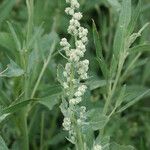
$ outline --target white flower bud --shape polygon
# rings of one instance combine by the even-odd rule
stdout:
[[[70,130],[71,125],[71,121],[70,118],[66,118],[68,117],[64,118],[63,123],[64,124],[62,124],[65,130]]]
[[[82,13],[78,12],[79,13],[74,13],[73,16],[74,19],[79,20],[82,18]]]
[[[97,144],[98,145],[94,145],[93,150],[102,150],[102,146]]]
[[[70,7],[67,7],[65,10],[66,13],[70,15],[74,15],[74,9]]]
[[[79,8],[80,6],[80,5],[77,0],[71,0],[71,7],[75,8]]]
[[[69,102],[71,105],[75,105],[80,103],[82,101],[81,97],[77,97],[77,98],[70,99]]]
[[[69,87],[68,85],[67,82],[64,82],[63,85],[64,89],[70,88]]]

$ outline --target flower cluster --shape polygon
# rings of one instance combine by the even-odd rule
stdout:
[[[102,150],[102,146],[97,144],[98,145],[94,145],[93,150]]]
[[[89,62],[86,58],[86,60],[82,60],[80,59],[84,57],[84,53],[86,52],[86,45],[88,41],[87,34],[88,34],[88,30],[80,25],[80,22],[79,22],[82,17],[82,13],[77,11],[80,6],[80,5],[77,0],[66,0],[66,4],[67,3],[71,5],[65,9],[65,12],[72,17],[69,23],[68,32],[70,35],[74,37],[75,44],[74,42],[75,47],[74,45],[73,49],[66,38],[62,38],[60,42],[60,44],[62,47],[68,60],[68,61],[63,72],[64,79],[63,84],[63,86],[66,92],[68,106],[67,104],[67,113],[63,115],[66,117],[64,119],[63,126],[65,130],[69,131],[70,141],[75,141],[75,137],[76,133],[74,129],[74,118],[73,118],[75,115],[77,125],[82,125],[86,119],[86,107],[84,106],[80,106],[79,108],[78,104],[82,101],[82,98],[85,93],[88,87],[84,84],[80,82],[88,78],[88,76],[87,72],[89,67]],[[76,115],[77,110],[78,108],[78,115]]]

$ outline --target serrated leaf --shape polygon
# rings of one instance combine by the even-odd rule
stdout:
[[[0,76],[5,77],[10,77],[8,78],[14,77],[18,77],[24,74],[24,70],[19,67],[12,59],[10,59],[10,63],[7,68],[6,70],[1,73],[0,72]]]
[[[0,137],[0,149],[3,150],[8,150],[8,148],[5,142],[1,136]]]

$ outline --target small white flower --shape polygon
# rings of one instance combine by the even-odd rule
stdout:
[[[98,145],[94,145],[93,150],[102,150],[102,146],[97,144]]]
[[[83,60],[85,61],[80,61],[77,66],[78,67],[78,71],[77,71],[80,76],[81,79],[87,79],[88,76],[87,73],[89,66],[89,61],[87,60]]]
[[[70,118],[65,117],[63,121],[63,126],[65,130],[70,130],[71,126],[71,122]]]
[[[74,49],[72,49],[70,53],[70,59],[69,57],[70,61],[78,62],[80,58],[77,54],[77,51]]]
[[[82,13],[78,12],[79,13],[74,13],[73,16],[74,19],[79,20],[82,18]]]
[[[80,58],[84,56],[84,51],[79,50],[81,49],[76,49],[76,53]]]
[[[85,74],[81,74],[80,77],[80,78],[84,80],[88,79],[88,77],[87,73],[83,73]]]
[[[71,7],[75,8],[79,8],[80,6],[80,5],[77,0],[70,0],[71,6]]]
[[[81,38],[81,41],[86,44],[88,42],[88,38],[85,36]]]
[[[67,77],[67,72],[65,71],[63,71],[63,76],[66,77]]]
[[[67,74],[69,74],[71,70],[71,63],[66,63],[65,70]]]
[[[74,15],[74,9],[70,7],[67,7],[65,10],[66,13],[70,15]]]
[[[60,45],[64,47],[68,45],[70,43],[68,43],[66,38],[62,38],[60,44]]]
[[[68,32],[69,33],[75,35],[79,34],[78,33],[78,31],[75,26],[71,25],[72,26],[69,26],[67,30]]]
[[[77,97],[79,97],[83,95],[80,91],[77,91],[74,95]]]
[[[64,89],[70,88],[69,87],[68,85],[67,82],[64,82],[63,85]]]
[[[77,98],[70,99],[69,102],[71,105],[75,105],[80,103],[82,100],[82,98],[81,97],[77,97]]]
[[[89,31],[85,28],[81,27],[79,27],[78,31],[79,29],[79,38],[82,38],[87,36],[88,32]]]
[[[75,94],[73,94],[77,97],[81,97],[80,96],[84,95],[85,91],[86,91],[87,87],[86,85],[81,85],[81,87],[80,85],[76,93],[75,91]]]
[[[77,11],[80,5],[77,0],[66,0],[66,4],[67,3],[71,5],[64,10],[67,14],[72,16],[72,18],[69,23],[68,30],[67,28],[68,33],[72,35],[76,42],[75,43],[75,47],[71,48],[71,46],[68,42],[66,38],[63,38],[60,43],[64,50],[69,62],[66,64],[65,69],[63,72],[63,76],[64,76],[66,81],[63,82],[63,85],[64,89],[71,88],[73,87],[73,90],[69,91],[71,90],[66,90],[66,94],[69,98],[68,102],[69,104],[67,109],[68,111],[69,116],[70,116],[74,115],[75,111],[73,108],[75,107],[76,108],[78,104],[82,101],[82,96],[85,94],[87,87],[86,85],[81,85],[81,80],[89,78],[88,77],[87,73],[89,66],[89,61],[87,60],[80,61],[81,58],[84,57],[84,54],[86,50],[86,46],[88,39],[87,37],[88,31],[86,28],[81,27],[79,20],[82,18],[82,13]],[[71,141],[75,141],[76,137],[74,127],[71,122],[70,117],[69,119],[67,114],[64,119],[63,125],[65,130],[69,131],[69,136]],[[81,106],[79,112],[78,111],[79,116],[77,119],[77,123],[80,125],[85,122],[86,118],[86,108],[85,106]],[[71,95],[74,90],[74,94],[73,96]]]

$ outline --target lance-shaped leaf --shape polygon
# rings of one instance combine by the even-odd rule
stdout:
[[[103,74],[105,78],[108,78],[108,70],[107,65],[104,59],[102,52],[102,48],[99,35],[95,24],[93,20],[93,34],[94,42],[96,50],[96,56],[98,61]]]
[[[117,30],[115,36],[113,47],[114,54],[116,57],[117,59],[118,57],[122,50],[123,51],[124,51],[126,39],[127,30],[129,23],[131,19],[131,0],[123,0],[122,5],[122,6],[119,18],[119,22],[117,28]]]

